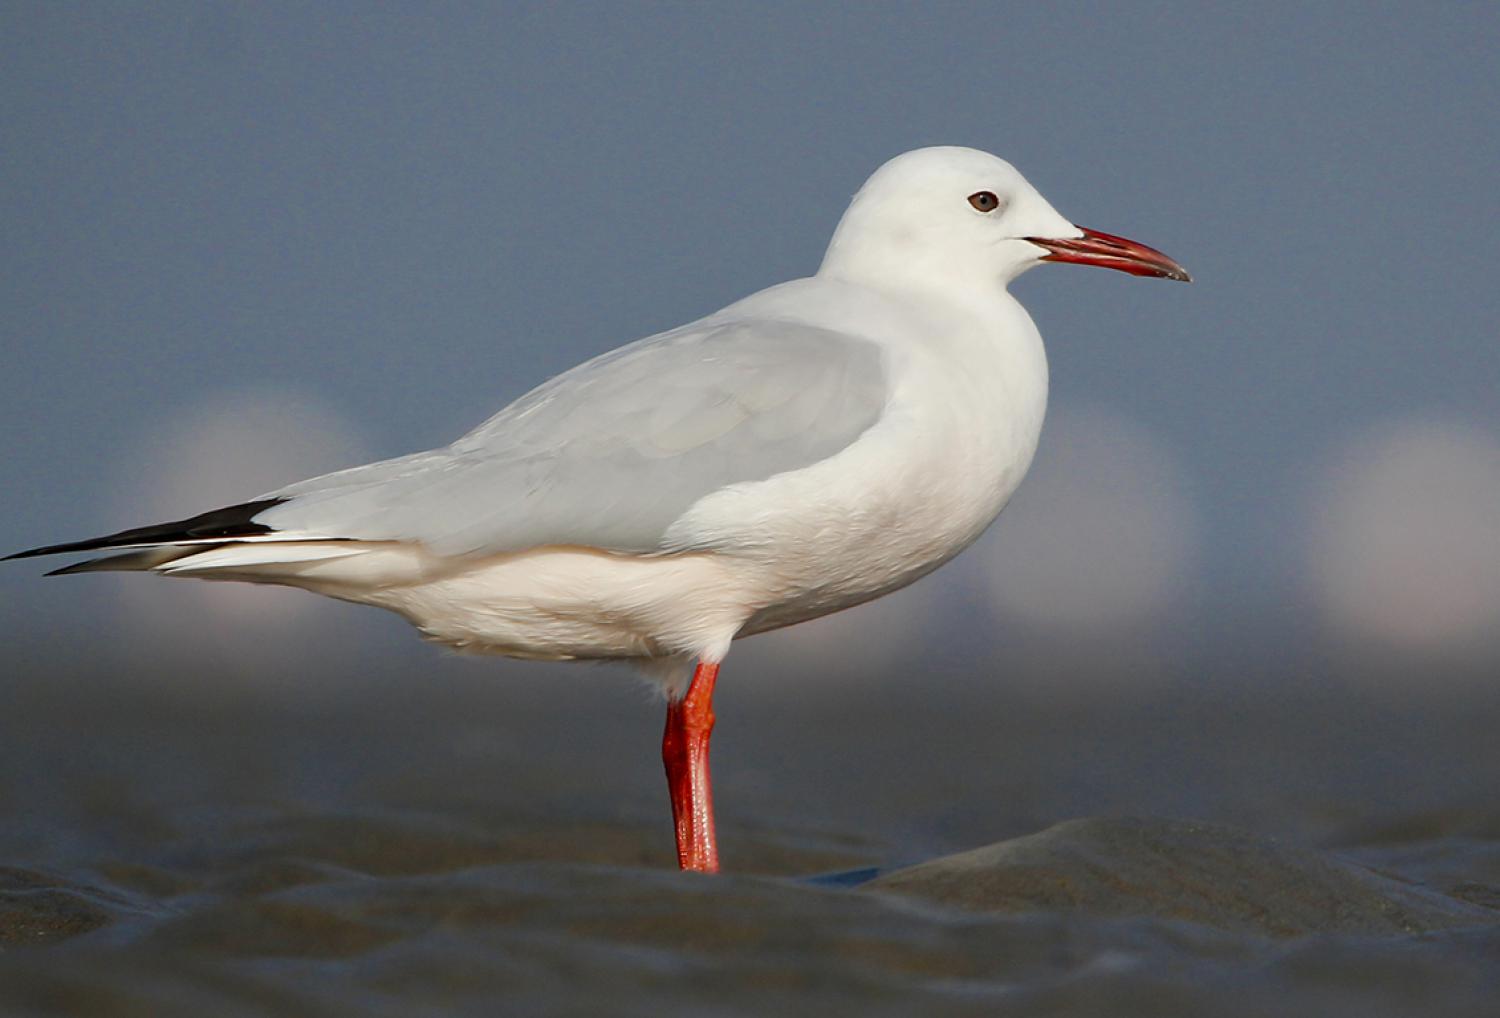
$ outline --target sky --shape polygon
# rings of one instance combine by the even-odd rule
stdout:
[[[1066,217],[1164,249],[1193,272],[1192,286],[1048,265],[1013,284],[1047,340],[1053,400],[1033,473],[992,531],[958,561],[887,601],[745,644],[746,671],[863,676],[915,660],[956,672],[1003,666],[1094,682],[1295,666],[1412,675],[1500,663],[1500,296],[1494,182],[1500,178],[1500,9],[1491,4],[317,4],[68,5],[0,2],[0,344],[0,541],[7,552],[192,514],[325,470],[444,444],[550,375],[618,344],[688,321],[769,284],[812,273],[849,196],[884,159],[923,144],[970,144],[1010,159]],[[152,674],[187,662],[256,684],[288,668],[354,672],[392,654],[420,669],[449,667],[393,618],[291,592],[108,575],[46,581],[28,561],[0,567],[0,629],[18,665],[50,661]]]

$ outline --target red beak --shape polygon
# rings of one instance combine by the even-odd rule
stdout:
[[[1046,249],[1049,253],[1041,257],[1043,261],[1069,262],[1115,269],[1135,275],[1155,277],[1190,282],[1191,278],[1186,270],[1162,252],[1122,237],[1078,227],[1085,235],[1080,238],[1054,239],[1027,237],[1027,241]]]

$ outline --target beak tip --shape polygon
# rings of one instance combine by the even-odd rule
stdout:
[[[1116,269],[1133,275],[1168,279],[1183,282],[1192,282],[1192,277],[1181,265],[1158,250],[1128,239],[1076,225],[1082,236],[1075,238],[1051,238],[1029,237],[1024,239],[1047,251],[1040,259],[1044,261],[1067,262]]]

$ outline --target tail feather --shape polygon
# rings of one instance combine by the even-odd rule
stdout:
[[[145,549],[86,560],[47,572],[44,576],[56,576],[103,571],[143,571],[152,570],[182,558],[192,556],[221,545],[194,545],[188,546],[169,546]]]
[[[248,539],[243,541],[204,542],[158,546],[90,559],[51,571],[45,575],[54,576],[107,571],[148,571],[161,575],[276,583],[289,582],[309,569],[336,560],[372,559],[365,569],[384,567],[383,575],[407,576],[413,566],[408,557],[398,551],[393,574],[388,547],[358,541],[293,539],[287,540]],[[388,552],[381,556],[376,550]]]
[[[296,530],[280,530],[255,521],[256,516],[288,499],[270,496],[181,520],[128,530],[89,540],[41,547],[6,556],[4,560],[65,553],[115,551],[51,571],[48,576],[108,571],[145,571],[164,575],[310,586],[314,579],[318,582],[399,583],[423,575],[424,561],[421,553],[392,542],[373,542]]]
[[[366,552],[369,546],[359,542],[288,541],[284,542],[232,543],[190,548],[188,555],[173,558],[153,568],[164,574],[183,575],[203,572],[265,569],[268,574],[303,564],[360,555]]]

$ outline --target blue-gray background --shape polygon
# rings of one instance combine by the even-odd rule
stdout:
[[[1033,474],[997,527],[963,559],[889,602],[743,645],[724,674],[731,700],[937,684],[1001,713],[1028,694],[1088,699],[1129,690],[1164,703],[1189,689],[1268,677],[1374,695],[1410,680],[1432,689],[1500,659],[1500,439],[1496,198],[1500,12],[1493,4],[1040,4],[72,5],[0,5],[0,422],[0,538],[8,551],[197,512],[312,473],[446,442],[531,386],[593,353],[703,314],[760,287],[813,271],[847,198],[883,159],[921,144],[972,144],[1012,160],[1066,216],[1167,250],[1195,273],[1191,287],[1078,268],[1040,268],[1014,286],[1049,342],[1054,409]],[[12,684],[84,673],[99,681],[165,683],[181,697],[353,697],[362,683],[394,682],[413,697],[474,696],[483,682],[498,713],[513,687],[558,690],[560,716],[589,703],[648,716],[629,683],[582,668],[454,659],[422,646],[396,618],[295,594],[116,576],[41,581],[36,562],[0,569],[0,630]]]

